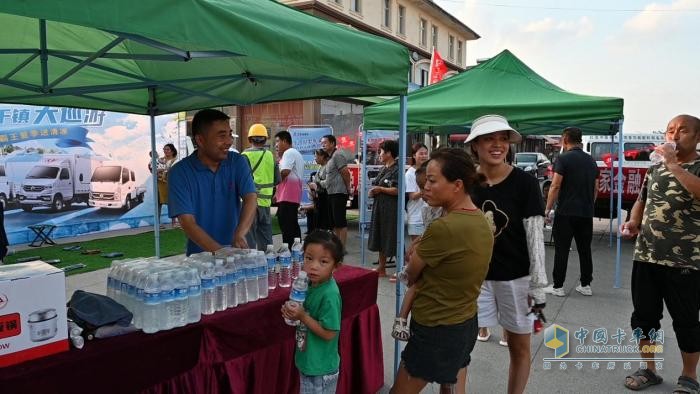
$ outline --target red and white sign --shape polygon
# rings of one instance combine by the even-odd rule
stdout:
[[[448,70],[447,66],[437,50],[438,49],[433,48],[433,52],[431,58],[430,68],[429,75],[429,84],[433,84],[441,81],[444,77]]]
[[[623,167],[622,176],[622,196],[623,201],[635,201],[640,193],[642,183],[648,168],[639,168]],[[611,172],[609,167],[599,167],[600,174],[598,192],[598,198],[609,198],[611,189]],[[616,166],[612,173],[614,174],[613,187],[613,193],[616,194],[620,179],[618,169]]]

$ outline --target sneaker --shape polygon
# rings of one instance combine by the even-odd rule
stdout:
[[[558,288],[554,288],[553,285],[549,285],[543,289],[545,293],[550,294],[561,297],[565,297],[566,293],[564,292],[563,287]]]
[[[588,296],[592,296],[592,291],[590,287],[590,285],[585,286],[579,285],[574,289],[578,292],[583,295]]]

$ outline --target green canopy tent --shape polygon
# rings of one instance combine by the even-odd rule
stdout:
[[[247,105],[256,103],[320,97],[398,95],[407,93],[410,62],[407,49],[388,40],[319,19],[270,0],[195,0],[185,1],[149,0],[94,1],[90,0],[15,0],[0,2],[0,25],[4,26],[0,40],[0,103],[77,107],[151,115],[151,147],[155,151],[154,115],[225,105]],[[159,255],[159,218],[155,213],[156,255]]]
[[[455,133],[468,132],[471,122],[480,116],[494,113],[504,115],[522,134],[548,134],[559,133],[565,126],[578,126],[588,134],[613,134],[617,132],[623,115],[623,102],[622,98],[588,96],[567,92],[541,77],[509,51],[505,50],[493,58],[467,71],[433,85],[412,92],[407,96],[409,109],[407,128],[410,132]],[[393,99],[366,108],[364,112],[364,128],[368,130],[379,129],[398,129],[399,109],[399,99]]]

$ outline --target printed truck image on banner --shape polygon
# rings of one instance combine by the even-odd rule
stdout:
[[[0,104],[0,202],[5,212],[5,227],[10,244],[30,243],[35,235],[28,227],[34,225],[55,225],[51,238],[71,237],[82,234],[154,225],[153,197],[152,176],[149,169],[151,144],[149,118],[145,116],[75,108],[40,107]],[[177,117],[173,114],[156,117],[156,147],[159,157],[163,157],[162,148],[165,143],[173,143],[177,148],[181,140]],[[160,222],[168,222],[167,210],[164,206]]]

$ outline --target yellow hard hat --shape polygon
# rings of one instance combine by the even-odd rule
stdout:
[[[262,137],[269,138],[268,136],[268,132],[266,128],[263,124],[262,124],[257,123],[252,125],[249,129],[248,133],[248,137]]]

